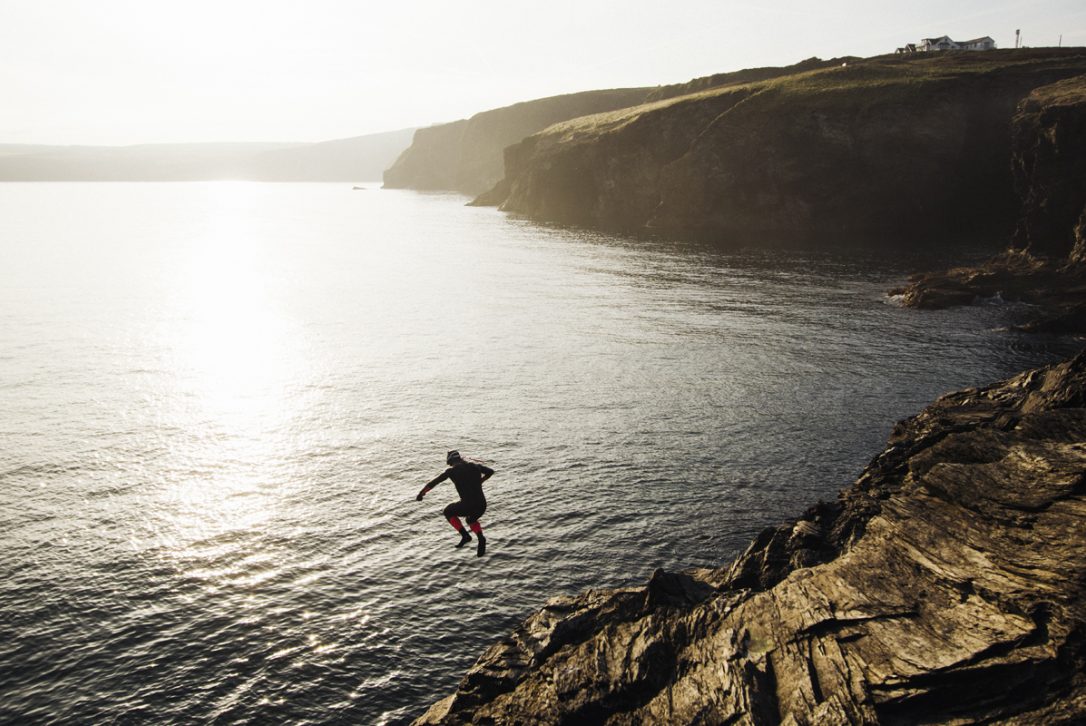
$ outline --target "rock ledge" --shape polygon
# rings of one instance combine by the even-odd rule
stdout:
[[[837,724],[852,723],[1073,722],[1086,718],[1086,463],[1086,353],[1064,363],[1030,371],[993,386],[949,394],[895,428],[885,449],[834,503],[819,503],[794,522],[765,530],[735,562],[724,568],[670,573],[658,570],[643,587],[593,591],[550,601],[501,642],[489,648],[464,677],[455,693],[432,706],[416,723],[746,723]]]

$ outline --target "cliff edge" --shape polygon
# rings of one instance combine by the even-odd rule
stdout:
[[[503,175],[503,148],[553,124],[579,116],[614,110],[642,103],[652,88],[633,88],[583,92],[533,100],[479,113],[470,118],[417,130],[410,145],[384,173],[384,187],[391,188],[458,191],[470,195],[477,195],[494,185]]]
[[[622,231],[651,230],[663,234],[712,238],[862,238],[872,244],[929,236],[947,240],[1007,234],[1014,227],[1016,204],[1009,161],[1012,143],[1010,121],[1020,100],[1034,89],[1086,71],[1086,49],[1047,49],[889,56],[852,60],[743,83],[730,83],[613,112],[575,119],[548,127],[505,150],[506,177],[481,200],[539,220]]]
[[[693,79],[687,82],[654,87],[588,91],[533,100],[481,112],[471,118],[419,129],[411,144],[384,174],[385,186],[389,188],[456,191],[474,196],[494,187],[505,175],[503,149],[552,125],[578,117],[612,111],[719,87],[767,80],[805,71],[839,65],[842,59],[825,60],[811,58],[790,66],[752,68]],[[481,204],[501,203],[503,196],[490,203],[485,195],[480,200]]]
[[[505,723],[688,723],[807,724],[992,722],[997,723],[1080,722],[1086,715],[1086,560],[1086,358],[1086,353],[1069,361],[1027,372],[996,385],[949,394],[895,428],[885,449],[835,502],[818,504],[794,522],[766,530],[731,566],[669,574],[659,569],[645,586],[593,592],[551,600],[504,640],[488,649],[464,677],[455,693],[431,707],[416,724]]]

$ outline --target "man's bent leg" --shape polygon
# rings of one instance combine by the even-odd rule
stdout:
[[[449,523],[460,533],[461,537],[460,542],[454,546],[461,549],[467,542],[471,541],[471,536],[464,527],[459,518],[460,511],[459,502],[448,505],[445,509],[443,513]]]
[[[485,554],[486,546],[486,539],[482,533],[481,525],[477,519],[473,520],[470,516],[468,520],[471,531],[474,532],[478,541],[477,546],[477,556],[482,556]]]

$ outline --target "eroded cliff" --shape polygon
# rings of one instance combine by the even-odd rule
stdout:
[[[493,186],[504,175],[503,148],[551,125],[574,117],[608,111],[642,103],[652,88],[634,88],[583,92],[539,99],[479,113],[467,119],[420,129],[415,134],[411,144],[384,174],[385,187],[427,190],[450,190],[475,196]]]
[[[900,291],[909,306],[932,308],[969,303],[976,299],[997,296],[1038,305],[1037,320],[1027,327],[1055,332],[1086,332],[1086,75],[1082,75],[1039,88],[1022,101],[1013,120],[1013,154],[1009,160],[1019,198],[1019,219],[1009,250],[980,266],[919,275]]]
[[[874,241],[932,234],[947,239],[1011,230],[1017,210],[1010,167],[1012,117],[1019,101],[1033,89],[1086,71],[1086,50],[1041,50],[871,58],[747,83],[726,85],[614,112],[565,121],[531,136],[506,150],[506,177],[486,198],[504,209],[555,222],[629,231],[647,228],[670,234],[724,238],[755,235],[801,238],[855,236]]]
[[[1072,263],[1086,262],[1086,74],[1035,90],[1021,104],[1014,120],[1014,141],[1013,170],[1023,207],[1013,246],[1028,251],[1034,256]]]
[[[657,723],[842,724],[851,723],[1078,722],[1086,716],[1086,556],[1086,354],[1065,363],[1031,371],[995,385],[951,394],[895,428],[886,448],[836,502],[815,506],[798,520],[765,531],[734,564],[719,569],[671,573],[657,571],[644,587],[597,591],[552,600],[505,639],[485,652],[452,695],[433,706],[416,723]]]

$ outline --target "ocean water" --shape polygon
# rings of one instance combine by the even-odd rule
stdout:
[[[1003,304],[932,313],[901,309],[884,292],[938,253],[884,255],[845,250],[730,249],[629,239],[537,225],[492,210],[465,207],[463,197],[325,185],[212,183],[204,184],[4,184],[0,194],[0,720],[27,723],[400,723],[448,693],[483,649],[553,595],[645,581],[655,567],[719,566],[738,553],[755,533],[846,487],[881,447],[893,423],[949,390],[986,383],[1073,352],[1076,341],[1026,337],[1004,330],[1023,310]],[[490,462],[487,556],[460,549],[440,510],[457,497],[449,482],[415,502],[417,490],[440,471],[451,447]]]

